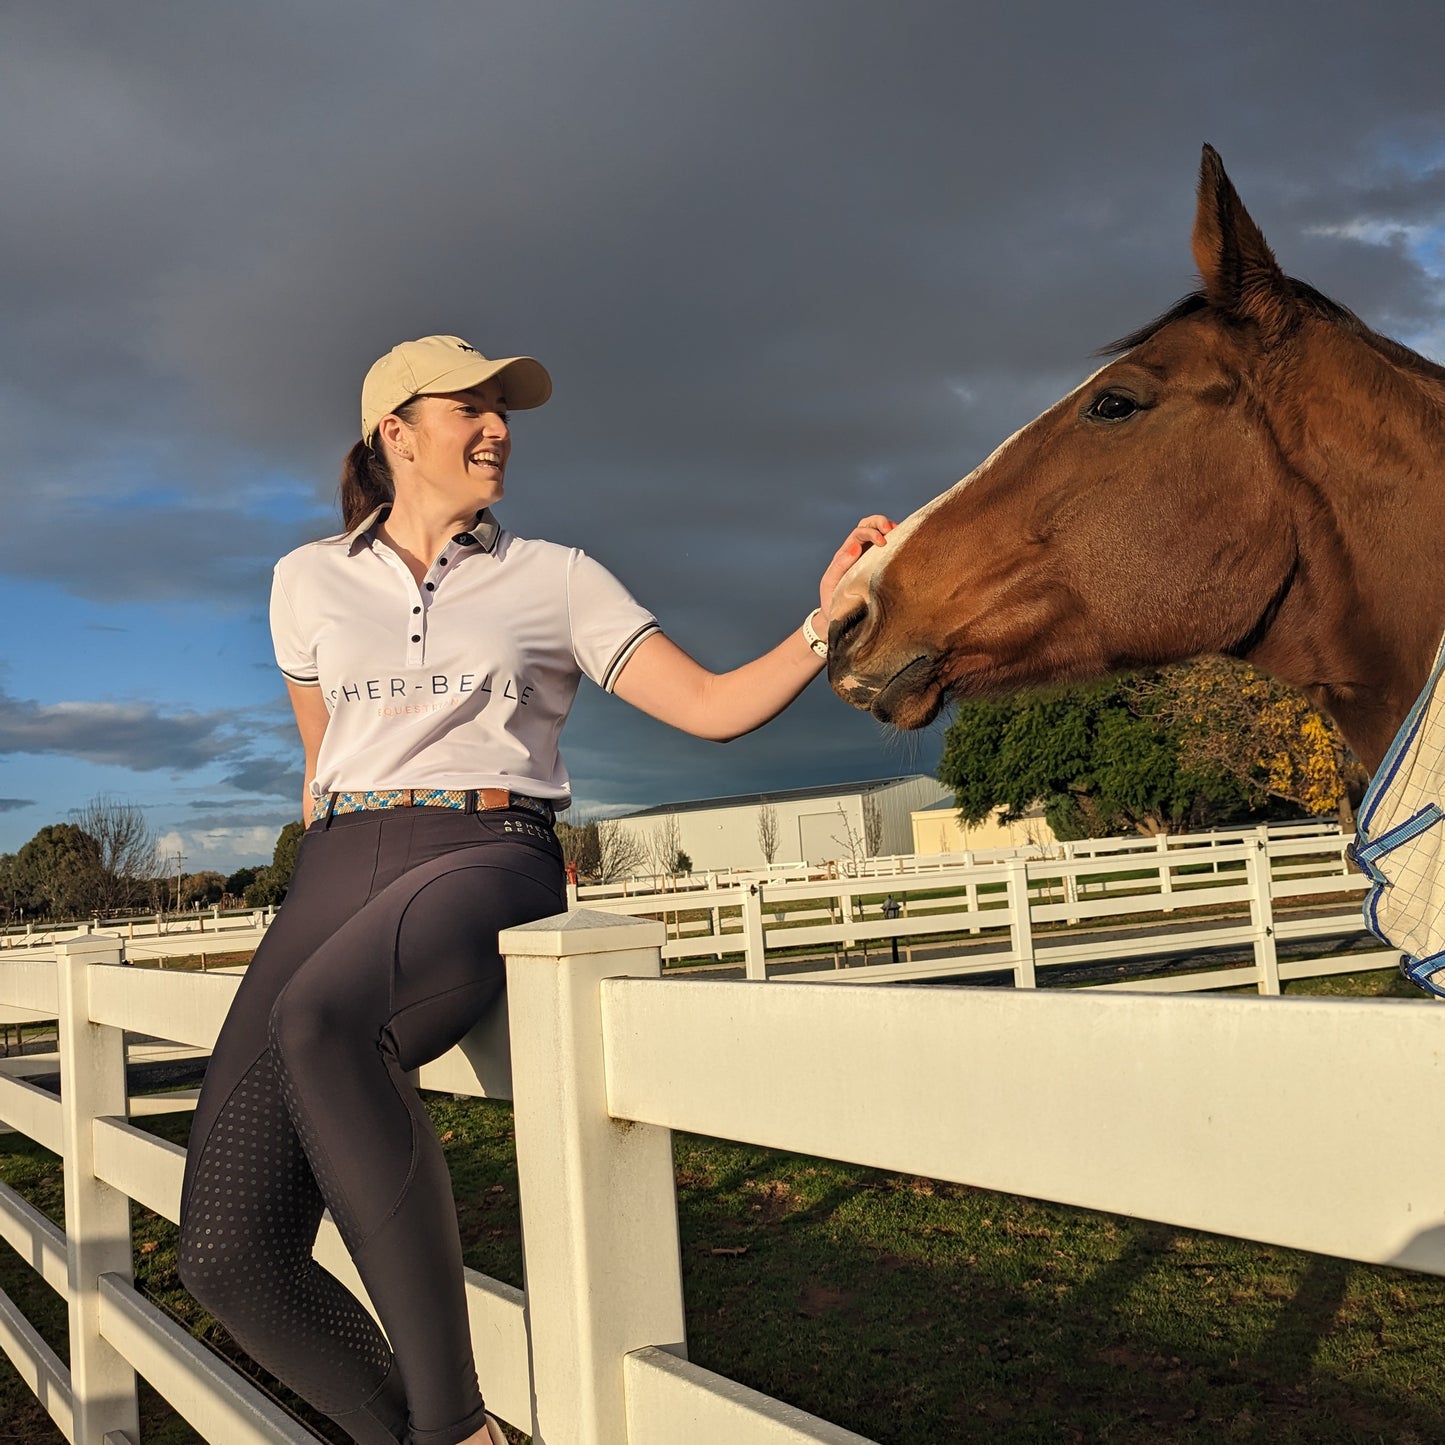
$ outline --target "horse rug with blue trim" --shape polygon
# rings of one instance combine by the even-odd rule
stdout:
[[[1405,977],[1432,994],[1445,999],[1445,688],[1440,685],[1445,664],[1445,644],[1443,640],[1428,680],[1376,773],[1359,810],[1353,856],[1371,882],[1364,903],[1365,922],[1373,933],[1402,952],[1401,970]]]

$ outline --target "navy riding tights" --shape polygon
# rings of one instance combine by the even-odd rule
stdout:
[[[484,1424],[464,1299],[461,1252],[447,1166],[427,1115],[405,1074],[456,1044],[504,988],[497,931],[565,908],[561,854],[552,830],[530,813],[412,809],[343,815],[307,829],[286,900],[250,965],[216,1044],[193,1122],[183,1190],[179,1266],[183,1283],[257,1361],[365,1445],[455,1445]],[[385,1329],[310,1255],[323,1209],[329,1208]]]

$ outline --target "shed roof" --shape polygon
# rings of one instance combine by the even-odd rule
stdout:
[[[923,773],[855,782],[839,783],[683,801],[656,805],[620,816],[627,818],[639,818],[728,807],[742,807],[844,795],[864,794],[902,783],[917,781],[936,783],[936,780]]]

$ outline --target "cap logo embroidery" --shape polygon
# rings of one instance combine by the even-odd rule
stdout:
[[[475,354],[481,354],[477,349],[464,342],[457,342],[458,349]]]

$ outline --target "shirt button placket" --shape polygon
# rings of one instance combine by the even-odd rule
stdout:
[[[427,617],[439,582],[449,562],[453,548],[449,545],[427,573],[422,586],[421,605],[413,605],[408,623],[408,665],[419,666],[425,661],[425,638]]]

